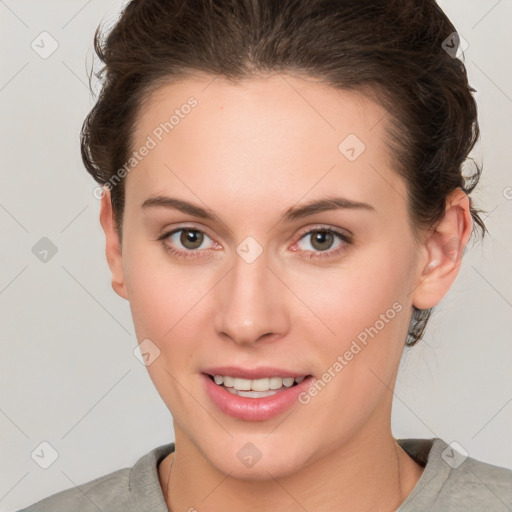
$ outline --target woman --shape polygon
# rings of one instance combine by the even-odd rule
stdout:
[[[113,289],[130,303],[137,337],[150,377],[173,417],[176,442],[153,449],[129,469],[123,469],[34,503],[27,511],[91,510],[156,511],[328,511],[509,510],[512,506],[512,471],[476,461],[440,439],[394,439],[390,420],[394,385],[403,347],[420,341],[432,309],[446,295],[458,273],[466,246],[474,230],[486,228],[469,196],[479,180],[480,170],[464,179],[461,168],[479,135],[476,106],[463,64],[457,57],[458,37],[454,27],[434,1],[265,0],[131,1],[103,43],[97,30],[94,47],[105,65],[105,81],[100,97],[82,127],[82,155],[86,168],[100,185],[101,213]]]

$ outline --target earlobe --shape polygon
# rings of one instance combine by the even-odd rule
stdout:
[[[447,198],[446,203],[445,214],[425,241],[423,247],[424,257],[420,258],[418,276],[413,294],[413,305],[419,309],[429,309],[438,304],[447,293],[458,274],[464,253],[471,234],[472,226],[469,197],[461,188],[456,188]]]
[[[122,250],[118,234],[115,228],[113,212],[111,200],[110,190],[106,189],[101,199],[100,222],[105,234],[106,240],[106,256],[109,267],[111,271],[112,278],[111,283],[115,292],[124,299],[128,300],[127,290],[125,284],[122,256]]]

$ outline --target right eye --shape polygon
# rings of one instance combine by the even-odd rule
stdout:
[[[166,251],[179,258],[190,259],[200,257],[200,253],[207,249],[199,249],[205,240],[208,239],[215,244],[206,233],[198,229],[189,227],[181,227],[165,233],[158,238],[162,243]],[[186,249],[176,249],[176,247],[180,245]]]

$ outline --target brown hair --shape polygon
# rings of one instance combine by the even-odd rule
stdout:
[[[458,41],[455,28],[434,0],[132,0],[125,7],[119,20],[102,41],[99,25],[94,35],[94,50],[105,66],[95,75],[104,80],[97,102],[83,123],[81,135],[81,154],[87,170],[100,185],[110,184],[133,150],[132,135],[142,103],[160,86],[196,72],[218,75],[233,82],[250,78],[261,72],[291,72],[319,79],[336,88],[361,91],[375,97],[391,116],[387,131],[396,161],[396,171],[407,183],[410,221],[416,234],[420,228],[431,228],[443,217],[447,195],[459,186],[469,195],[478,182],[482,170],[475,164],[473,175],[463,176],[463,165],[479,136],[476,105],[463,63],[446,49]],[[414,308],[406,344],[413,345],[422,337],[432,309],[421,310]],[[121,238],[124,201],[124,180],[110,189],[117,232]],[[474,224],[485,234],[487,228],[472,203],[470,209]]]

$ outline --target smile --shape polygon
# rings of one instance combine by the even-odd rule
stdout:
[[[281,377],[277,376],[251,380],[237,377],[218,375],[210,376],[217,385],[222,387],[232,394],[238,396],[249,398],[261,398],[273,395],[285,389],[298,385],[304,380],[305,376],[297,377]]]
[[[248,371],[230,368],[226,368],[225,372],[215,371],[200,374],[205,386],[206,394],[219,411],[229,416],[247,421],[264,421],[280,415],[292,407],[297,403],[299,394],[308,389],[314,379],[313,375],[293,375],[288,372],[271,370],[262,371]]]

